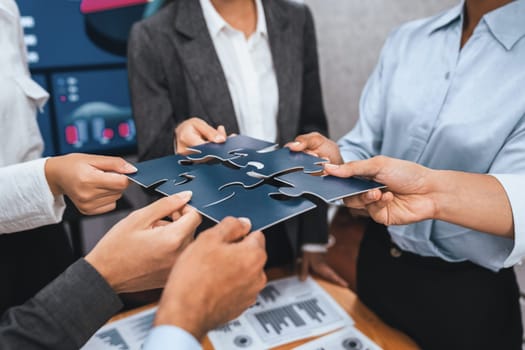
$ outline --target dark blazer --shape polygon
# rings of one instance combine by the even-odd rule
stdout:
[[[239,131],[225,76],[208,30],[199,1],[195,0],[175,0],[157,14],[135,24],[132,28],[128,45],[128,67],[133,109],[137,129],[139,161],[173,154],[174,127],[186,119],[193,116],[200,117],[213,126],[224,125],[228,133],[238,133]],[[263,0],[271,50],[279,91],[278,122],[278,143],[283,144],[294,139],[297,135],[314,131],[327,134],[327,123],[322,100],[314,24],[311,13],[305,5],[286,0]],[[303,215],[300,220],[289,220],[286,224],[292,242],[325,243],[327,238],[326,205]],[[302,232],[302,240],[297,237],[297,232]]]
[[[0,350],[11,350],[51,349],[55,350],[68,349],[77,349],[84,345],[90,337],[114,315],[120,310],[122,304],[119,298],[108,284],[91,265],[81,258],[25,304],[8,309],[0,318]]]

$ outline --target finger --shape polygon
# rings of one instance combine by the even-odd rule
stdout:
[[[146,207],[132,213],[129,217],[129,224],[145,228],[152,227],[154,223],[166,217],[179,210],[191,199],[192,193],[191,191],[185,191],[161,199],[154,202]]]
[[[364,208],[368,205],[381,199],[382,195],[381,191],[377,189],[373,189],[364,193],[344,198],[344,202],[347,207],[352,208]]]
[[[217,129],[218,132],[223,135],[225,139],[227,138],[227,134],[224,126],[223,125],[219,125]]]
[[[343,287],[348,287],[348,283],[331,268],[330,266],[325,263],[321,264],[323,265],[318,266],[315,270],[320,276],[327,280],[339,285]]]
[[[238,241],[248,234],[251,227],[251,223],[249,219],[245,218],[240,218],[226,217],[218,224],[214,227],[209,230],[220,235],[224,242],[234,242]]]
[[[226,134],[223,126],[223,132],[221,132],[217,129],[214,128],[204,121],[198,118],[194,125],[195,130],[197,131],[204,140],[216,143],[222,143],[226,141]]]
[[[82,214],[87,215],[97,215],[106,213],[112,211],[116,208],[116,203],[115,202],[111,203],[110,203],[103,206],[94,207],[89,209],[85,209],[78,207],[79,210]]]
[[[325,164],[325,171],[329,174],[334,176],[341,177],[345,178],[353,176],[361,176],[365,177],[374,178],[378,175],[381,169],[381,164],[374,158],[366,160],[354,161],[350,162],[340,165],[329,164]]]
[[[164,227],[170,224],[171,224],[171,222],[164,220],[160,220],[156,222],[151,226],[154,228],[160,227]]]
[[[182,213],[180,217],[170,225],[174,228],[178,230],[187,231],[191,232],[192,234],[201,223],[202,219],[201,215],[194,209],[192,209]]]
[[[124,175],[115,173],[98,171],[94,173],[92,180],[93,187],[101,190],[118,191],[122,192],[128,187],[129,183],[129,179]]]
[[[265,238],[264,234],[260,231],[254,231],[243,239],[242,244],[245,245],[255,246],[264,250],[265,248]]]
[[[128,174],[137,172],[137,168],[123,159],[119,157],[103,156],[93,155],[89,155],[88,163],[92,166],[102,171],[107,172],[114,172],[124,174]]]
[[[301,281],[305,281],[308,276],[309,270],[309,262],[310,260],[304,256],[303,257],[302,261],[301,259],[301,264],[299,273],[299,277]]]

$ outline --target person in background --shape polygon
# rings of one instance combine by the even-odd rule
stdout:
[[[159,309],[158,322],[169,323],[172,327],[162,327],[164,333],[175,333],[180,338],[172,344],[182,345],[187,339],[191,345],[207,331],[237,316],[255,300],[257,294],[264,286],[266,279],[263,269],[265,261],[264,237],[261,232],[254,232],[245,237],[251,227],[248,219],[227,218],[201,235],[192,247],[193,233],[201,221],[200,215],[186,204],[191,198],[191,192],[184,192],[165,198],[132,213],[113,227],[86,257],[78,260],[29,300],[2,313],[0,317],[0,349],[78,349],[111,317],[123,306],[117,294],[163,287],[174,264],[177,268],[172,271],[167,290],[168,296]],[[17,230],[16,222],[29,228],[56,221],[56,211],[44,209],[55,195],[54,187],[70,194],[77,181],[72,181],[74,176],[81,177],[82,172],[92,172],[89,166],[83,169],[66,157],[49,158],[43,176],[34,172],[31,163],[40,164],[40,160],[0,168],[0,183],[12,182],[12,186],[3,187],[0,208],[18,207],[0,215],[0,232]],[[189,308],[193,317],[175,316],[170,312],[182,306]],[[99,198],[82,202],[88,208],[97,206]],[[221,273],[209,273],[219,265]],[[17,205],[20,201],[31,202],[26,205]],[[12,177],[17,177],[19,181],[11,182]],[[172,221],[165,221],[164,217],[171,217]],[[183,253],[189,245],[192,250]],[[24,190],[32,190],[24,195]]]
[[[128,67],[133,110],[137,129],[139,160],[146,160],[184,151],[184,146],[193,146],[198,143],[188,143],[187,135],[207,129],[220,130],[223,137],[228,133],[237,133],[282,144],[298,134],[315,131],[327,135],[327,123],[322,100],[315,33],[312,15],[306,5],[286,0],[174,0],[156,14],[134,25],[131,31],[128,46]],[[348,284],[331,269],[324,259],[328,237],[326,206],[323,202],[316,210],[278,225],[265,231],[269,256],[268,266],[292,263],[294,256],[302,255],[301,277],[305,278],[309,270],[343,286]],[[215,141],[203,134],[197,137],[198,142]]]
[[[37,189],[44,181],[44,167],[56,161],[46,163],[46,159],[35,160],[42,156],[43,144],[36,119],[38,108],[42,108],[48,98],[48,93],[32,80],[28,70],[25,47],[19,12],[14,0],[0,0],[0,141],[0,168],[19,163],[25,163],[27,177],[31,182],[19,186],[20,178],[13,175],[0,183],[2,197],[11,186],[17,188],[26,186],[19,194],[17,205],[9,202],[2,202],[0,213],[1,218],[8,216],[16,220],[2,227],[7,230],[0,233],[25,230],[18,234],[0,235],[0,279],[2,283],[0,290],[0,314],[10,306],[22,304],[69,266],[74,260],[68,236],[60,222],[65,207],[61,188],[55,188],[56,198],[50,195],[46,198],[46,202],[36,206],[32,204],[32,196],[41,194]],[[64,157],[63,166],[71,167],[69,175],[74,175],[75,185],[68,188],[67,194],[82,212],[89,214],[97,214],[115,208],[115,202],[127,185],[127,177],[116,173],[134,172],[133,167],[120,158],[77,155]],[[15,219],[17,211],[23,211],[32,208],[31,215],[21,222]],[[75,177],[73,170],[78,171],[82,170],[82,177]],[[43,227],[42,217],[47,217],[48,223]],[[53,213],[52,221],[47,215]],[[94,200],[93,195],[99,198]]]
[[[360,103],[360,117],[354,129],[339,141],[339,147],[314,134],[297,138],[298,144],[289,146],[295,151],[308,149],[322,156],[322,150],[335,146],[330,158],[335,164],[381,155],[412,161],[434,169],[462,171],[472,173],[517,174],[525,172],[525,99],[516,97],[525,85],[525,21],[525,1],[495,0],[486,1],[466,0],[449,10],[429,18],[408,23],[393,31],[386,41],[377,66],[366,84]],[[438,220],[426,220],[413,224],[387,227],[373,222],[369,223],[360,246],[357,268],[357,292],[362,301],[387,323],[409,335],[424,349],[521,349],[523,332],[519,300],[519,290],[512,266],[512,253],[516,242],[508,238],[471,230]]]

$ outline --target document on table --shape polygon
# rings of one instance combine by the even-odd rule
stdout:
[[[266,349],[294,341],[327,333],[345,327],[353,325],[353,320],[337,303],[333,298],[318,285],[313,279],[309,278],[302,283],[296,276],[269,282],[259,295],[256,304],[249,308],[238,318],[208,333],[208,337],[216,350],[249,349]]]
[[[294,350],[383,350],[379,346],[354,327],[351,326],[309,342],[301,346],[294,348]]]
[[[95,335],[80,349],[82,350],[140,350],[145,339],[152,327],[157,308],[152,308],[147,310],[112,323],[106,325],[97,331]]]

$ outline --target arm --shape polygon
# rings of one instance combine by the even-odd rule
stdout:
[[[441,170],[433,170],[411,162],[380,156],[367,160],[350,162],[339,166],[329,165],[325,167],[327,173],[338,177],[363,176],[384,184],[389,188],[385,193],[375,189],[359,196],[345,198],[346,205],[353,208],[366,208],[374,220],[385,225],[403,225],[429,219],[441,220],[491,234],[512,238],[514,234],[512,212],[506,192],[498,180],[490,175]]]
[[[116,294],[163,287],[174,263],[193,238],[194,231],[200,223],[200,216],[186,205],[192,193],[180,193],[180,194],[164,198],[142,209],[132,213],[113,227],[84,259],[78,261],[29,301],[22,305],[9,309],[0,319],[0,349],[72,349],[81,347],[96,330],[106,322],[122,305]],[[170,215],[174,221],[170,222],[161,219]]]
[[[128,44],[128,69],[130,89],[133,111],[137,130],[138,148],[138,160],[144,160],[156,158],[174,153],[173,140],[173,133],[176,123],[173,116],[174,112],[168,89],[166,75],[162,67],[162,63],[158,55],[159,50],[155,46],[153,36],[143,24],[137,23],[132,28]]]

